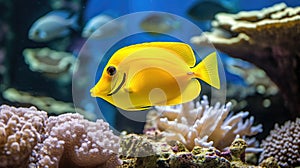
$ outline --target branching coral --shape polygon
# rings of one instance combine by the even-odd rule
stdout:
[[[36,146],[31,158],[30,166],[41,167],[65,167],[69,166],[76,167],[109,167],[113,168],[121,164],[121,162],[118,157],[119,142],[119,138],[113,134],[111,130],[109,130],[109,125],[102,120],[98,120],[95,122],[91,122],[83,119],[83,116],[76,114],[64,114],[57,117],[49,117],[46,127],[46,139]]]
[[[262,160],[272,156],[273,157],[275,158],[281,167],[293,167],[300,166],[300,118],[297,118],[295,122],[287,121],[284,125],[280,127],[276,123],[274,130],[271,131],[269,136],[262,142],[262,146],[264,150],[261,155],[260,160]]]
[[[47,120],[47,113],[43,111],[38,111],[35,107],[27,108],[19,108],[11,107],[3,104],[0,108],[0,167],[26,167],[25,165],[27,162],[32,150],[36,144],[40,141],[44,132],[45,121]]]
[[[251,117],[244,122],[243,123],[243,119],[248,116],[249,112],[241,112],[237,114],[233,115],[231,113],[228,117],[231,107],[231,103],[222,106],[218,103],[214,106],[209,106],[207,96],[203,96],[203,99],[200,104],[198,101],[195,105],[194,102],[185,103],[180,106],[168,107],[166,109],[157,107],[158,111],[162,113],[158,118],[152,121],[152,125],[148,123],[148,127],[156,127],[161,130],[163,135],[167,141],[176,140],[180,141],[190,150],[196,145],[204,147],[208,147],[213,146],[219,149],[223,149],[229,146],[236,137],[238,135],[242,137],[255,135],[262,131],[262,125],[252,126],[254,121],[254,117]],[[255,138],[248,142],[250,146],[255,142]]]
[[[211,43],[218,49],[234,57],[243,59],[252,63],[264,70],[274,83],[278,86],[286,101],[287,106],[290,110],[293,116],[300,116],[300,108],[298,108],[300,101],[298,97],[300,93],[300,79],[299,75],[300,71],[300,50],[299,43],[294,41],[299,41],[300,33],[300,7],[290,8],[283,3],[258,11],[240,12],[236,14],[231,14],[221,13],[216,15],[212,24],[214,28],[211,32],[206,32],[202,35],[191,39],[192,43],[202,46],[205,45],[211,45]]]

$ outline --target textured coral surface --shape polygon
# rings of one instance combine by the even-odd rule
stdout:
[[[180,141],[172,141],[168,143],[164,142],[160,142],[156,140],[150,135],[143,135],[129,134],[121,137],[121,143],[121,157],[123,161],[123,165],[118,167],[123,168],[155,168],[157,167],[162,168],[184,168],[182,167],[201,168],[203,167],[208,168],[227,168],[231,167],[240,168],[261,168],[261,166],[248,165],[245,161],[245,152],[247,145],[246,141],[240,138],[236,138],[232,143],[227,151],[222,152],[213,147],[205,147],[195,146],[190,152]],[[275,159],[268,159],[262,163],[264,167],[273,168],[279,168]]]
[[[118,156],[119,144],[119,137],[113,134],[107,123],[102,120],[97,120],[95,123],[84,119],[82,115],[78,114],[65,114],[55,117],[47,117],[47,113],[43,111],[38,111],[35,107],[27,108],[18,108],[2,105],[0,108],[0,167],[46,167],[50,168],[65,167],[104,167],[113,168],[122,164],[122,163]]]
[[[300,166],[300,118],[298,118],[293,122],[289,121],[284,124],[284,125],[280,127],[276,123],[274,130],[271,131],[269,136],[262,142],[262,146],[264,150],[261,155],[260,160],[262,160],[272,156],[273,157],[275,158],[281,167],[293,167]]]
[[[211,43],[218,49],[234,57],[243,59],[252,63],[263,69],[275,84],[278,86],[286,101],[287,106],[294,117],[300,116],[300,108],[298,108],[300,101],[298,97],[300,94],[300,79],[299,75],[300,71],[300,47],[298,42],[300,39],[300,7],[290,8],[283,3],[258,11],[240,12],[236,14],[229,14],[223,13],[217,14],[212,24],[213,26],[212,32],[206,32],[200,36],[194,37],[191,39],[192,43],[202,46],[203,45],[211,45]]]
[[[35,107],[27,108],[18,108],[2,105],[0,108],[0,167],[27,167],[23,165],[26,164],[31,153],[35,145],[42,139],[42,135],[44,132],[45,121],[47,120],[47,113],[43,111],[38,111]]]

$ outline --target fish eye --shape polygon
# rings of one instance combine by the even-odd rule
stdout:
[[[117,71],[115,67],[113,66],[109,66],[106,70],[109,75],[111,76],[115,75]]]

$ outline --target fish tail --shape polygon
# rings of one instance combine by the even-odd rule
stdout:
[[[202,80],[208,84],[218,89],[220,89],[220,82],[218,70],[218,65],[217,56],[216,52],[213,52],[206,57],[197,65],[193,68],[192,69],[192,70],[196,77]]]

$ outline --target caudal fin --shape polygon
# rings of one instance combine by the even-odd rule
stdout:
[[[201,79],[202,80],[208,84],[218,89],[220,89],[220,82],[218,70],[218,65],[216,52],[213,52],[203,59],[196,67],[192,68],[192,70],[197,78]]]

